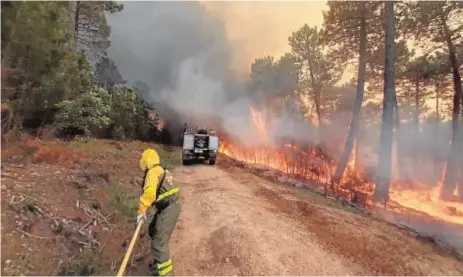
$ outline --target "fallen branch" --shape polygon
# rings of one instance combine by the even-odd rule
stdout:
[[[115,213],[112,213],[107,216],[106,217],[101,214],[101,213],[96,210],[95,211],[97,214],[98,215],[103,219],[108,226],[109,227],[112,225],[108,222],[108,218],[114,214]]]
[[[72,240],[75,242],[81,245],[89,247],[91,246],[91,244],[86,242],[81,241],[74,239],[76,240]]]
[[[98,210],[92,209],[84,208],[84,212],[90,217],[94,219],[96,219],[97,216],[101,218],[107,225],[109,227],[111,227],[111,225],[108,221],[108,218],[114,214],[115,213],[112,213],[106,217],[101,214]],[[96,213],[96,217],[95,215]]]
[[[91,224],[93,224],[91,223],[95,220],[93,218],[89,221],[79,229],[79,233],[83,231],[85,229]]]
[[[79,230],[80,231],[77,231],[78,234],[85,238],[88,242],[83,242],[79,240],[74,238],[73,241],[75,241],[77,243],[90,246],[93,245],[101,245],[98,241],[94,239],[90,236]]]

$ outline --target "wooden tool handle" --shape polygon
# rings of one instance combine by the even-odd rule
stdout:
[[[122,263],[117,274],[117,276],[123,276],[124,273],[130,256],[136,241],[142,225],[143,225],[144,220],[141,220],[138,224],[134,234],[131,241],[124,258]]]

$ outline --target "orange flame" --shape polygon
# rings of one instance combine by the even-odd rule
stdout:
[[[293,144],[278,145],[269,144],[268,129],[269,118],[263,113],[252,107],[250,113],[253,126],[262,146],[250,149],[230,141],[222,140],[219,150],[222,153],[239,161],[260,166],[264,166],[278,171],[295,179],[306,181],[325,188],[333,187],[331,180],[336,165],[326,154],[315,147],[299,147]],[[440,196],[443,184],[439,183],[431,189],[423,184],[415,182],[413,188],[407,187],[405,183],[394,182],[390,190],[390,199],[401,206],[424,213],[439,220],[463,225],[463,202],[443,201]],[[371,204],[371,196],[374,190],[374,183],[365,179],[362,174],[354,169],[355,159],[355,151],[352,152],[350,161],[342,180],[334,187],[334,192],[357,201],[362,197],[365,204]],[[460,192],[456,188],[453,195],[458,196]]]

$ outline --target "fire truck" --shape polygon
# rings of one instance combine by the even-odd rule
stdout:
[[[203,161],[207,161],[211,165],[215,165],[216,160],[218,152],[219,142],[218,137],[214,131],[207,128],[195,128],[189,127],[185,124],[184,132],[183,137],[183,148],[182,159],[184,166],[196,162]]]

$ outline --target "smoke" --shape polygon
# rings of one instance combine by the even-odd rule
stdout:
[[[243,15],[247,23],[239,20],[231,21],[231,15],[236,15],[236,11],[243,11],[242,6],[234,3],[168,2],[124,2],[124,11],[109,16],[108,20],[111,27],[111,37],[112,45],[109,50],[109,56],[116,62],[123,77],[131,83],[139,80],[148,84],[151,90],[147,100],[154,103],[156,108],[172,131],[180,134],[184,122],[208,125],[214,124],[243,141],[255,140],[250,122],[249,112],[253,104],[246,82],[239,73],[249,74],[251,62],[255,57],[271,54],[283,45],[287,46],[287,38],[297,26],[283,28],[285,32],[284,37],[277,39],[278,43],[269,41],[273,36],[273,31],[280,35],[282,29],[269,24],[266,32],[262,32],[265,24],[271,22],[270,12],[278,8],[264,3],[255,3],[267,11],[266,20],[251,18],[249,12]],[[289,117],[284,116],[278,120],[283,131],[289,135],[300,128],[296,128]],[[238,28],[247,35],[247,39],[236,37]],[[293,4],[289,10],[297,15],[297,5]],[[246,23],[251,31],[246,31]],[[299,134],[304,135],[307,130]],[[260,52],[255,51],[260,48]]]
[[[322,19],[321,9],[325,6],[325,2],[252,2],[124,2],[124,11],[109,16],[108,20],[112,30],[111,37],[112,44],[108,54],[117,64],[123,77],[131,83],[140,80],[148,84],[151,90],[148,100],[153,102],[171,131],[180,135],[184,122],[201,125],[224,128],[228,133],[248,143],[259,141],[250,122],[250,108],[255,104],[250,95],[255,95],[260,92],[250,92],[248,87],[241,74],[248,75],[253,58],[269,55],[278,56],[289,50],[287,39],[290,34],[307,22],[312,25],[320,24]],[[273,142],[282,137],[318,142],[317,130],[305,120],[294,117],[293,113],[283,111],[268,127],[268,138]],[[325,127],[323,140],[328,145],[343,145],[350,121],[352,107],[348,107],[343,110],[336,110],[334,114],[328,115],[324,110],[323,117],[329,119],[329,124]],[[416,137],[412,132],[413,128],[402,128],[403,135],[402,144],[405,151],[416,145]],[[373,149],[377,149],[379,129],[370,130],[372,137],[367,143]],[[429,152],[432,141],[427,140],[419,143],[421,152]],[[355,95],[353,88],[333,94],[336,100],[342,95]],[[440,140],[444,146],[449,146],[444,140]],[[376,120],[380,122],[379,112]],[[271,114],[274,111],[263,111]]]
[[[232,72],[229,67],[231,56],[231,46],[225,34],[224,28],[222,23],[209,15],[199,2],[125,2],[123,12],[109,16],[108,20],[112,30],[111,38],[112,46],[109,50],[109,55],[118,65],[122,75],[131,82],[141,80],[148,84],[151,90],[147,100],[153,102],[165,121],[177,121],[175,125],[183,124],[182,120],[186,121],[220,115],[220,110],[230,98],[226,91],[234,81]]]

